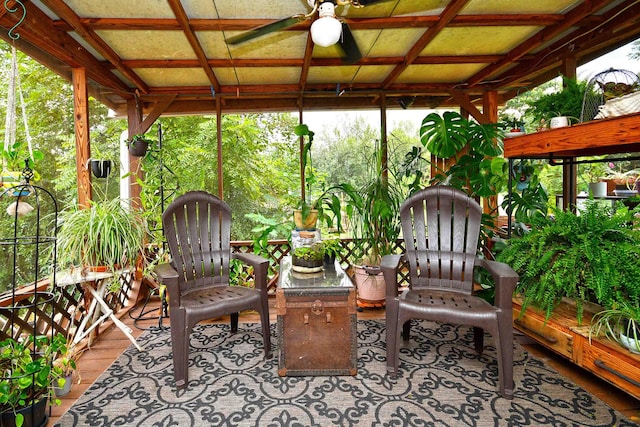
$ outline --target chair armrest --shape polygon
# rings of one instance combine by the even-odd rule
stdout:
[[[254,285],[256,289],[267,291],[267,285],[269,261],[265,258],[259,255],[251,253],[241,253],[232,253],[230,258],[234,258],[254,268]]]
[[[180,299],[179,276],[176,270],[168,263],[163,263],[155,266],[153,270],[157,276],[160,283],[166,286],[169,296],[170,305],[176,307],[180,306]]]
[[[383,256],[380,266],[380,268],[384,276],[386,288],[386,297],[389,298],[389,297],[394,298],[398,296],[398,290],[397,275],[400,262],[403,257],[402,255],[387,255]]]
[[[507,309],[511,310],[512,304],[512,299],[515,288],[520,276],[507,264],[500,262],[477,258],[475,264],[477,266],[484,268],[490,273],[494,280],[495,284],[495,306],[503,309]]]

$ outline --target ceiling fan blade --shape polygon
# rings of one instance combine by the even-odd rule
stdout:
[[[288,17],[253,29],[245,32],[226,39],[227,43],[232,45],[239,44],[272,32],[277,31],[293,26],[302,20],[299,16]]]
[[[342,34],[338,42],[344,54],[343,58],[343,62],[347,64],[354,64],[362,58],[362,55],[357,44],[349,27],[346,23],[342,23]]]

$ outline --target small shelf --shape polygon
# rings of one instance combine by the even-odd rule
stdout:
[[[559,128],[505,139],[504,144],[504,158],[557,158],[640,152],[640,113],[633,114],[607,119],[597,120],[563,128]]]

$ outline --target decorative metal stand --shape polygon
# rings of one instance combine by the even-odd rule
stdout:
[[[0,336],[2,340],[11,338],[17,342],[23,342],[29,338],[36,342],[36,337],[49,336],[52,340],[55,331],[54,318],[54,294],[48,290],[50,286],[42,280],[51,275],[55,284],[57,204],[52,194],[44,188],[30,184],[34,175],[27,158],[22,175],[22,183],[6,189],[0,194],[0,212],[7,212],[0,219],[0,269],[5,273],[0,275],[0,293],[10,294],[9,304],[0,308],[0,314],[2,318]],[[42,399],[34,400],[24,414],[25,419],[41,422],[43,417],[45,425],[47,416],[43,409]],[[32,347],[31,355],[34,360],[38,357],[36,345]],[[11,376],[8,381],[19,381],[24,379]]]

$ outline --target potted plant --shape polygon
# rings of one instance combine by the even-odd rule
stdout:
[[[604,336],[618,343],[633,353],[640,354],[640,308],[638,308],[639,301],[632,303],[624,301],[616,307],[598,312],[593,316],[589,332],[589,336],[590,342],[592,337]]]
[[[95,178],[106,178],[110,174],[112,165],[112,161],[108,159],[93,159],[89,159],[90,168]]]
[[[0,342],[0,409],[1,425],[30,426],[40,426],[45,423],[47,402],[59,405],[60,401],[54,396],[53,385],[64,385],[64,380],[61,370],[53,366],[53,359],[60,349],[59,345],[64,341],[64,336],[58,334],[52,339],[46,336],[29,336],[19,340],[8,338]]]
[[[605,176],[606,168],[605,164],[600,161],[600,158],[594,158],[595,161],[591,163],[586,163],[578,165],[578,175],[587,183],[590,195],[594,197],[605,197],[607,194],[607,183],[603,181],[603,177]]]
[[[145,241],[148,235],[145,218],[142,213],[134,209],[124,207],[120,198],[108,200],[91,201],[90,206],[86,208],[76,206],[61,212],[59,216],[60,226],[57,238],[58,260],[60,265],[67,267],[72,266],[83,268],[91,268],[95,266],[102,266],[107,270],[112,271],[130,265],[134,265],[139,254],[143,252]]]
[[[622,161],[617,165],[613,162],[608,162],[606,165],[606,169],[604,174],[604,178],[607,183],[607,190],[612,193],[616,191],[628,191],[635,190],[636,182],[640,174],[640,170],[633,168],[625,168]]]
[[[385,301],[385,287],[384,278],[380,268],[380,263],[383,256],[393,253],[401,228],[399,213],[400,206],[408,194],[402,190],[402,181],[389,167],[382,164],[381,150],[375,149],[376,154],[369,181],[359,190],[357,196],[350,199],[348,208],[351,223],[354,229],[354,235],[357,239],[359,246],[355,252],[356,256],[353,269],[359,300],[368,303],[380,303]]]
[[[340,259],[339,258],[342,252],[341,239],[338,237],[331,238],[322,240],[322,244],[324,252],[324,263],[325,267],[330,268],[334,268],[336,259]]]
[[[295,135],[308,138],[303,146],[302,159],[302,168],[305,172],[305,198],[301,197],[294,213],[294,222],[297,230],[315,230],[318,219],[328,227],[332,227],[335,218],[337,230],[341,230],[341,202],[339,194],[343,195],[350,200],[356,200],[358,195],[354,187],[346,183],[339,184],[318,190],[316,186],[320,184],[313,167],[311,150],[315,133],[304,124],[298,124],[294,130]],[[332,213],[331,217],[328,212]]]
[[[324,249],[321,242],[316,242],[309,246],[302,246],[295,248],[292,252],[292,270],[300,272],[314,272],[322,270],[324,254]]]
[[[563,90],[546,94],[535,100],[531,101],[529,110],[527,114],[531,115],[534,123],[550,123],[553,118],[558,117],[565,117],[567,124],[571,118],[577,120],[581,115],[584,98],[587,87],[587,81],[579,81],[575,79],[562,76]]]
[[[54,355],[53,368],[57,370],[59,378],[54,383],[54,392],[56,397],[62,397],[68,394],[72,388],[74,375],[79,375],[78,373],[76,360],[78,355],[75,346],[71,343],[71,339],[66,338],[61,334],[56,334],[53,338],[54,343],[57,350],[56,354]],[[62,379],[65,381],[60,381]]]
[[[304,171],[305,187],[306,190],[303,198],[301,197],[298,205],[294,212],[294,220],[296,228],[300,230],[308,230],[315,229],[318,216],[318,209],[319,203],[311,201],[311,194],[313,185],[317,182],[313,167],[311,152],[314,136],[314,132],[310,130],[306,124],[299,124],[294,129],[294,133],[300,137],[307,137],[306,141],[303,145],[302,158],[302,170]]]
[[[149,145],[154,142],[147,138],[142,134],[136,134],[131,138],[126,141],[131,156],[138,157],[143,157],[146,155]]]

